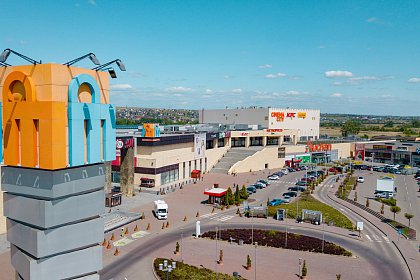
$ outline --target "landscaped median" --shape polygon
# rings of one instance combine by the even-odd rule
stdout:
[[[278,205],[280,206],[269,207],[269,216],[275,216],[277,212],[277,209],[287,209],[287,214],[289,218],[296,219],[296,204],[299,203],[299,212],[303,209],[310,210],[321,211],[326,223],[329,224],[333,224],[334,226],[349,229],[353,229],[353,224],[351,220],[340,212],[332,207],[317,200],[309,194],[303,193],[299,199],[298,203],[295,199],[294,203]]]
[[[221,273],[217,273],[209,269],[205,268],[200,268],[180,262],[176,262],[176,268],[169,272],[168,278],[172,280],[192,280],[190,279],[199,280],[217,279],[224,280],[234,280],[238,278],[225,274]],[[170,260],[161,258],[154,259],[154,269],[158,277],[163,280],[167,279],[165,274],[168,272],[159,271],[159,264],[164,263],[164,260],[168,260],[168,264],[173,264],[171,263],[175,261],[171,259]]]
[[[352,253],[333,243],[324,241],[324,248],[322,248],[322,240],[320,239],[303,235],[290,233],[287,234],[287,244],[286,241],[286,233],[272,230],[255,230],[253,232],[253,241],[258,243],[259,246],[265,246],[279,248],[285,248],[293,250],[305,251],[335,255],[352,256]],[[243,240],[244,244],[252,244],[252,229],[226,229],[218,232],[218,239],[226,241],[232,240],[232,238],[236,241]],[[215,239],[216,234],[215,231],[210,231],[203,234],[201,237]]]

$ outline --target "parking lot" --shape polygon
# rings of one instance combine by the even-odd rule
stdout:
[[[396,215],[396,220],[404,224],[408,225],[408,221],[404,216],[405,213],[409,213],[415,215],[411,220],[411,227],[417,230],[420,230],[420,207],[419,203],[420,197],[419,188],[415,180],[413,175],[401,175],[393,174],[395,181],[394,185],[397,187],[397,192],[394,198],[397,200],[397,206],[401,207],[401,212]],[[355,170],[354,177],[363,176],[364,180],[364,183],[358,183],[356,190],[357,192],[358,202],[365,205],[367,197],[369,200],[370,208],[380,213],[381,203],[374,200],[375,196],[374,193],[376,189],[376,180],[381,176],[387,175],[387,173],[363,170]],[[385,205],[384,214],[385,217],[393,219],[393,213],[389,210],[391,206]],[[353,200],[355,191],[352,190],[348,198]]]

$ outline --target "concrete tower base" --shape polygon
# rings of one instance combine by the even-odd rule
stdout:
[[[104,239],[104,224],[99,215],[104,212],[104,201],[105,169],[104,164],[96,164],[86,166],[56,170],[45,170],[4,166],[2,170],[2,190],[6,192],[4,196],[4,214],[7,218],[7,238],[11,245],[11,257],[12,263],[17,273],[17,279],[31,280],[60,279],[78,279],[95,280],[100,278],[97,273],[102,267],[102,250],[99,244]]]

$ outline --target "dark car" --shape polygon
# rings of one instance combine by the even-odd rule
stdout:
[[[296,197],[297,196],[297,192],[293,191],[288,192],[284,193],[283,192],[283,196],[285,196]]]
[[[293,187],[289,187],[288,190],[291,191],[298,192],[298,191],[302,192],[306,190],[304,187],[299,186],[295,186]]]
[[[255,186],[251,185],[247,187],[247,191],[251,191],[252,193],[256,193],[257,190]]]
[[[311,177],[304,177],[303,179],[302,177],[300,181],[312,182],[315,181],[315,178]]]
[[[268,180],[261,179],[257,181],[257,183],[260,182],[266,185],[266,186],[270,185],[270,182],[266,181]]]
[[[299,186],[307,186],[309,183],[310,182],[304,181],[299,181],[294,185]]]

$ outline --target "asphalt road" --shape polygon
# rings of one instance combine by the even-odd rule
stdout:
[[[361,256],[365,256],[366,255],[370,262],[377,267],[380,273],[384,273],[387,277],[383,278],[378,275],[378,279],[411,279],[406,265],[404,261],[394,245],[390,241],[396,237],[387,236],[368,221],[359,215],[342,205],[334,201],[328,197],[329,190],[331,187],[334,178],[329,178],[323,186],[324,187],[318,188],[315,196],[322,202],[331,206],[339,210],[353,221],[354,223],[362,221],[364,225],[363,231],[361,233],[362,238],[366,241],[368,248]],[[351,247],[350,251],[355,251],[356,248]],[[337,243],[341,245],[338,241]]]
[[[326,240],[337,244],[351,251],[355,254],[364,258],[373,266],[377,269],[377,279],[409,279],[405,266],[400,255],[396,251],[391,243],[389,243],[382,237],[382,233],[366,221],[363,235],[370,235],[371,241],[365,236],[367,242],[363,242],[339,235],[329,233],[325,233]],[[125,276],[134,276],[134,279],[140,279],[139,276],[151,269],[151,254],[158,249],[180,239],[180,229],[174,229],[171,231],[157,234],[148,238],[147,242],[141,243],[131,249],[129,253],[116,260],[104,268],[101,272],[101,279],[124,279]],[[274,183],[270,187],[260,191],[259,199],[255,202],[256,204],[265,202],[267,195],[271,198],[281,197],[281,194],[294,182],[302,176],[305,172],[298,172],[282,177],[282,180]],[[215,229],[215,226],[221,226],[224,228],[251,228],[249,221],[230,223],[226,222],[222,224],[216,222],[208,219],[201,221],[201,228],[202,232]],[[329,184],[319,192],[319,199],[327,203],[344,212],[348,216],[355,221],[363,221],[364,219],[348,210],[343,209],[341,205],[335,204],[326,196]],[[297,233],[315,237],[322,238],[322,232],[314,230],[302,228],[289,228],[289,232]],[[286,230],[286,226],[283,224],[276,225],[270,224],[255,224],[253,228],[264,229]],[[183,226],[183,230],[184,236],[192,235],[195,231],[195,224],[191,223]],[[225,211],[225,214],[233,214],[235,210]],[[374,238],[381,237],[380,242]]]

